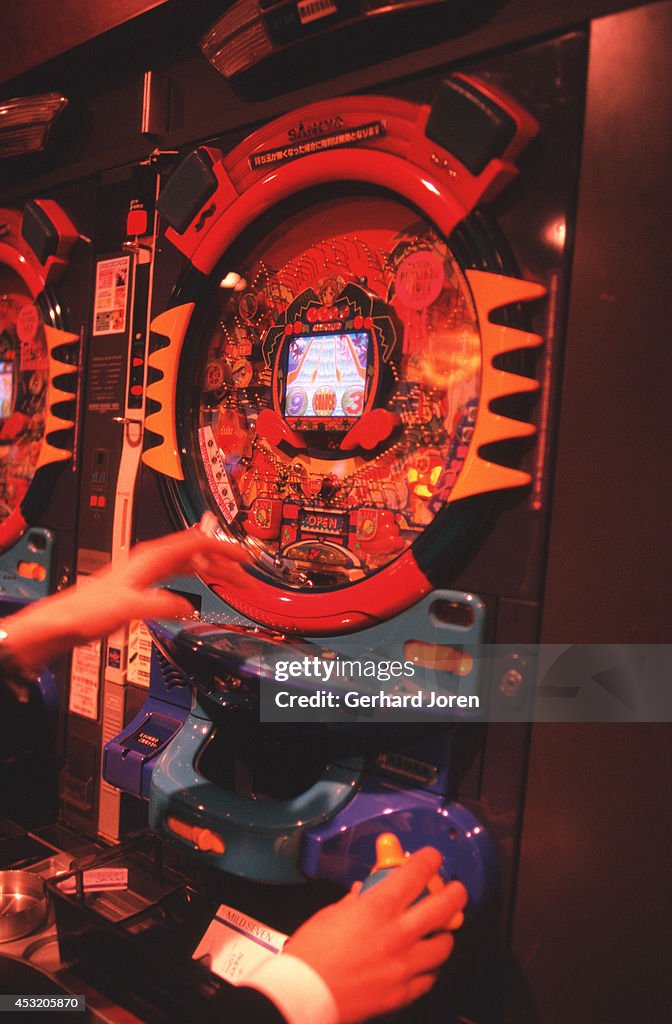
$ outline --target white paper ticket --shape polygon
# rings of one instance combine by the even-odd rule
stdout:
[[[267,925],[227,905],[221,905],[195,951],[192,959],[208,958],[208,965],[211,971],[230,983],[236,985],[243,984],[253,971],[266,960],[280,953],[288,936],[272,929]]]

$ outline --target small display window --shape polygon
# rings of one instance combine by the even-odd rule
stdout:
[[[300,334],[291,337],[286,346],[286,372],[282,405],[285,417],[290,425],[308,420],[322,424],[327,428],[340,429],[343,417],[351,423],[362,417],[367,393],[367,373],[371,340],[367,331],[343,331],[338,333]]]

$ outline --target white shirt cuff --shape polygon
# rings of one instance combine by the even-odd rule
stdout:
[[[338,1024],[338,1010],[332,993],[320,975],[299,958],[287,953],[283,953],[264,962],[244,981],[245,986],[259,990],[271,1000],[285,1017],[289,1024]]]

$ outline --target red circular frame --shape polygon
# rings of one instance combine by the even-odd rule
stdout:
[[[323,152],[310,152],[269,171],[254,160],[286,142],[289,127],[299,121],[307,124],[333,113],[334,102],[315,104],[286,116],[257,131],[225,157],[218,151],[206,148],[218,185],[182,233],[169,227],[167,236],[202,274],[209,275],[237,237],[261,215],[285,199],[315,187],[339,182],[378,187],[412,205],[430,220],[446,239],[480,201],[494,195],[518,172],[511,162],[537,130],[532,118],[510,101],[479,81],[478,86],[507,109],[517,125],[515,137],[500,158],[493,158],[479,175],[473,175],[455,157],[428,139],[424,130],[430,108],[387,97],[347,97],[338,101],[338,112],[347,127],[365,122],[385,124],[383,133],[365,145],[346,145]],[[432,588],[410,548],[374,575],[330,591],[291,590],[252,576],[248,588],[206,577],[205,581],[222,599],[252,619],[275,628],[312,635],[348,632],[372,626],[416,602]],[[178,361],[194,307],[183,306],[173,357]],[[169,459],[178,465],[166,474],[182,478],[178,443]],[[177,369],[173,370],[176,390]]]

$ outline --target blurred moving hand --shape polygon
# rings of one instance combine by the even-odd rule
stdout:
[[[54,657],[77,645],[102,638],[133,619],[190,617],[194,610],[185,598],[154,585],[172,576],[196,573],[209,574],[244,585],[247,577],[240,563],[244,558],[234,541],[214,535],[212,524],[214,517],[207,513],[203,526],[139,544],[132,549],[126,561],[103,569],[81,580],[73,587],[28,606],[0,623],[7,635],[3,644],[22,674],[28,678],[35,675]]]

